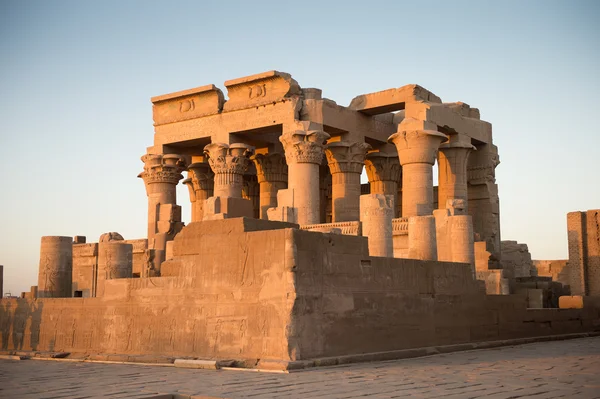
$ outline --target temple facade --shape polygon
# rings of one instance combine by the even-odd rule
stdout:
[[[116,232],[104,233],[96,243],[88,243],[85,236],[41,238],[38,284],[20,298],[0,301],[1,352],[28,351],[57,352],[105,360],[147,361],[148,356],[171,363],[174,358],[232,359],[243,367],[286,369],[331,363],[331,357],[386,353],[407,349],[599,330],[600,320],[599,273],[595,257],[598,213],[568,217],[575,232],[569,236],[574,261],[571,273],[579,297],[542,298],[553,278],[533,275],[534,263],[522,245],[507,241],[503,252],[500,234],[498,188],[494,177],[499,161],[490,123],[480,119],[479,110],[461,102],[447,103],[417,84],[356,96],[348,106],[340,106],[314,88],[303,88],[287,73],[272,71],[225,82],[228,100],[214,84],[152,98],[155,140],[142,156],[143,169],[138,176],[147,188],[147,237],[126,239]],[[559,263],[537,263],[539,269],[562,276],[570,273],[554,271]],[[191,201],[190,224],[183,224],[181,202]],[[179,183],[187,185],[190,197],[177,199],[176,188]],[[438,185],[434,186],[435,163]]]
[[[241,216],[296,223],[303,229],[358,234],[370,211],[361,207],[361,194],[386,196],[387,201],[377,202],[390,210],[392,228],[384,230],[390,251],[374,252],[400,258],[464,262],[475,265],[475,259],[488,258],[478,266],[483,269],[494,268],[500,259],[499,202],[495,174],[499,150],[493,145],[491,124],[480,119],[479,110],[464,103],[443,103],[439,97],[419,86],[413,85],[357,96],[345,107],[323,97],[320,89],[303,89],[289,74],[271,71],[226,82],[228,101],[217,87],[210,85],[152,98],[155,127],[154,143],[143,157],[144,170],[141,174],[148,193],[148,248],[155,251],[158,264],[166,259],[167,244],[181,228],[181,214],[175,198],[175,186],[180,180],[189,187],[192,222]],[[438,187],[433,186],[433,165],[438,162]],[[369,187],[361,187],[361,174],[365,169]],[[187,178],[183,180],[182,170],[187,170]],[[475,256],[475,248],[484,255]]]

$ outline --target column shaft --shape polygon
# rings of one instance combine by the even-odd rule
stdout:
[[[468,156],[474,147],[469,144],[441,144],[438,155],[438,209],[445,209],[446,205],[448,199],[464,199],[466,203],[468,199],[467,168]]]
[[[360,199],[361,193],[360,174],[356,173],[347,173],[342,172],[332,174],[332,204],[333,222],[355,221],[360,219]]]
[[[72,245],[73,241],[72,237],[54,236],[45,236],[41,238],[40,258],[38,278],[38,296],[41,298],[63,298],[72,296]]]
[[[289,188],[293,189],[294,197],[294,207],[297,208],[298,218],[297,223],[301,225],[310,224],[316,224],[320,223],[320,207],[319,173],[319,165],[314,163],[297,163],[289,166],[288,177],[288,184]]]
[[[413,163],[404,165],[403,164],[402,185],[402,217],[431,215],[433,211],[433,178],[432,165],[425,163]]]
[[[277,192],[281,189],[287,188],[287,183],[279,181],[263,181],[259,183],[260,185],[260,218],[267,220],[267,209],[277,207]]]

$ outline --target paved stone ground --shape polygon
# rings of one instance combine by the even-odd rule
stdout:
[[[545,342],[486,350],[459,352],[415,359],[357,364],[307,370],[289,374],[261,373],[245,371],[217,371],[184,369],[169,367],[28,360],[18,361],[0,360],[0,398],[147,398],[159,392],[202,397],[233,398],[251,397],[260,398],[351,398],[365,396],[376,398],[436,398],[453,399],[474,398],[497,399],[522,398],[600,398],[600,337],[563,341]]]

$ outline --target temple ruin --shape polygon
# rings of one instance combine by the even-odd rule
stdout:
[[[253,367],[286,368],[323,364],[325,358],[442,345],[599,330],[600,326],[600,297],[597,258],[590,271],[572,278],[580,283],[572,293],[566,289],[570,280],[538,288],[554,278],[530,272],[551,267],[534,261],[520,244],[500,241],[499,195],[494,172],[499,163],[498,149],[493,142],[491,123],[481,120],[479,110],[461,102],[447,103],[417,84],[356,96],[347,107],[339,105],[314,88],[303,88],[287,73],[272,71],[225,82],[227,97],[213,84],[152,98],[155,139],[142,157],[143,171],[138,175],[146,186],[148,213],[147,238],[126,239],[116,232],[104,233],[97,243],[86,243],[86,237],[42,237],[38,284],[21,299],[1,300],[2,350],[53,351],[132,359],[148,356],[231,359]],[[184,225],[179,202],[191,201],[191,223]],[[177,199],[176,187],[180,182],[189,188],[189,198]],[[558,296],[580,295],[582,299],[563,299],[565,309],[540,309],[558,306]],[[548,292],[559,293],[555,300],[542,300]],[[434,166],[437,162],[438,186],[434,186]],[[369,183],[360,183],[364,169]]]

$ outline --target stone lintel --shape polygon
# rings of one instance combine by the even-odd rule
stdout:
[[[426,101],[436,103],[441,103],[441,99],[437,96],[419,85],[411,84],[378,92],[361,95],[354,98],[351,102],[348,108],[369,115],[383,114],[389,112],[403,110],[407,102]]]
[[[83,244],[73,244],[73,246],[72,253],[74,258],[79,257],[93,256],[97,256],[98,252],[98,243],[87,243]]]
[[[300,87],[296,81],[287,73],[275,71],[270,71],[262,73],[224,82],[228,92],[229,99],[224,104],[223,111],[230,111],[264,105],[282,101],[286,98],[294,96],[300,96],[302,92]]]
[[[155,97],[151,99],[153,106],[153,118],[155,125],[159,125],[192,119],[221,112],[224,102],[224,96],[220,89],[212,84],[208,85]]]
[[[138,239],[124,240],[125,243],[132,244],[132,251],[134,254],[139,253],[143,253],[147,250],[148,246],[148,240],[144,238],[145,239]]]
[[[473,108],[468,104],[461,102],[454,102],[450,103],[443,103],[448,107],[461,115],[461,116],[476,119],[480,119],[480,114],[479,109]]]

